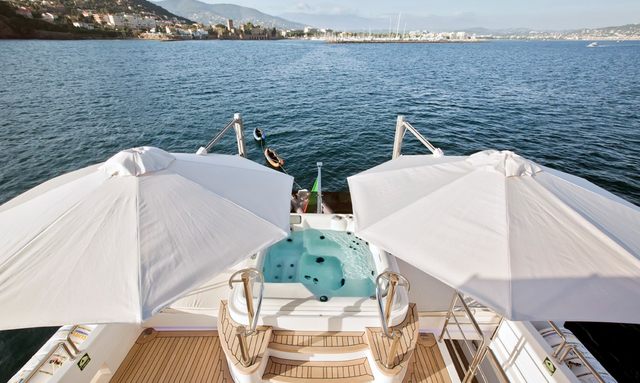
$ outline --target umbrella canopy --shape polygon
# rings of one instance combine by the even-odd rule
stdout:
[[[466,157],[403,156],[348,178],[358,235],[485,304],[512,320],[572,320],[640,323],[640,208],[631,204],[583,179],[536,164],[510,152],[486,151]]]
[[[13,199],[0,207],[0,305],[0,329],[80,323],[141,322],[189,291],[201,285],[243,258],[284,238],[289,233],[289,213],[292,178],[238,156],[216,155],[170,154],[157,148],[143,147],[120,152],[104,163],[92,166],[57,177]]]

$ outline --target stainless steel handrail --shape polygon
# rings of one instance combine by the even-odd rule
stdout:
[[[566,345],[567,344],[567,340],[566,336],[560,329],[553,321],[548,321],[548,322],[551,327],[557,334],[561,339],[561,342],[558,346],[554,351],[552,355],[554,356],[552,357],[558,357],[558,356],[562,351]]]
[[[565,360],[569,352],[573,352],[578,358],[581,362],[589,371],[594,378],[600,383],[605,383],[605,381],[600,374],[586,358],[584,354],[578,349],[576,345],[571,345],[566,349],[568,350],[565,354]]]
[[[243,285],[247,310],[249,327],[246,331],[245,335],[252,335],[256,330],[263,299],[264,287],[264,278],[262,272],[254,268],[247,268],[234,272],[229,279],[229,287],[233,290],[233,283],[243,282]],[[257,307],[254,311],[253,300],[253,296],[251,284],[251,278],[255,278],[259,279],[260,287],[258,297]],[[240,274],[240,279],[234,279],[234,278]]]
[[[77,329],[79,325],[74,325],[70,330],[67,335],[66,339],[55,344],[48,354],[33,368],[27,376],[22,382],[25,383],[29,382],[40,370],[46,362],[50,360],[50,359],[61,346],[69,357],[70,360],[74,360],[80,352],[77,347],[70,337],[73,332]],[[67,344],[68,343],[74,351],[72,352]]]
[[[217,142],[221,141],[220,140],[229,129],[234,126],[235,120],[235,118],[231,120],[223,127],[223,129],[214,136],[205,147],[208,153],[209,152]]]
[[[452,320],[460,332],[468,351],[472,358],[467,367],[462,383],[466,383],[472,381],[484,359],[489,355],[489,358],[496,358],[489,346],[491,342],[497,334],[499,326],[502,324],[502,317],[491,335],[487,337],[480,327],[472,312],[461,293],[456,291],[453,296],[440,336],[438,337],[438,341],[442,341],[446,335],[452,340],[448,328]],[[461,310],[468,319],[480,342],[478,345],[468,339],[455,312],[460,312],[460,310],[456,310],[459,302]],[[506,374],[496,359],[491,361],[494,367],[497,371],[498,378],[502,379],[506,378]],[[455,355],[461,367],[464,366],[462,357],[454,346]],[[483,376],[484,372],[480,371]]]
[[[559,327],[552,321],[547,321],[555,333],[561,338],[561,343],[553,350],[552,356],[565,365],[569,353],[573,352],[599,383],[606,383],[602,376],[585,357],[583,353],[579,350],[575,344],[569,344],[566,336]]]
[[[404,116],[400,115],[397,117],[396,128],[392,157],[393,160],[401,155],[402,144],[405,134],[407,130],[415,136],[423,145],[429,149],[434,156],[442,156],[443,154],[442,150],[436,147],[432,144],[421,134],[408,122],[406,121]]]
[[[226,132],[232,128],[234,128],[236,132],[236,138],[238,150],[238,154],[243,157],[246,157],[246,149],[244,139],[244,126],[241,114],[236,113],[231,121],[228,122],[221,131],[216,134],[209,142],[206,146],[197,151],[199,155],[203,149],[205,153],[209,152],[213,149],[214,145],[220,141]]]

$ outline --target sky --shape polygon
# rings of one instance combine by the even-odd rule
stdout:
[[[551,29],[558,30],[640,23],[640,0],[448,0],[343,0],[323,1],[301,0],[224,0],[232,3],[255,8],[272,15],[294,17],[333,16],[340,18],[358,17],[361,23],[369,23],[362,19],[388,20],[390,17],[396,19],[400,13],[405,16],[401,23],[409,23],[411,28],[418,27],[422,23],[428,23],[454,27],[483,27],[496,29],[511,28]],[[222,2],[214,0],[203,0],[207,2]]]

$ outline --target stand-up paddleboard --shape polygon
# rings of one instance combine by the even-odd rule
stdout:
[[[264,155],[266,159],[271,166],[275,168],[280,168],[283,164],[284,166],[284,160],[278,155],[276,151],[270,148],[266,148],[264,152]]]
[[[266,135],[261,129],[257,128],[256,127],[253,131],[253,135],[255,140],[258,141],[262,141],[266,139]]]

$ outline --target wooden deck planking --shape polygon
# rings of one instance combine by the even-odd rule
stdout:
[[[366,334],[368,343],[375,361],[377,365],[383,373],[389,376],[393,376],[402,372],[404,368],[408,366],[418,341],[419,329],[418,321],[419,319],[415,304],[411,304],[403,322],[389,329],[392,330],[400,330],[402,335],[395,360],[395,367],[391,369],[385,368],[382,362],[386,360],[392,342],[384,335],[382,328],[367,328]]]
[[[368,348],[365,338],[364,332],[318,332],[300,331],[274,330],[269,345],[270,349],[288,352],[312,354],[330,354],[355,352],[364,350]]]
[[[357,383],[371,382],[375,379],[366,358],[344,361],[311,361],[289,360],[274,357],[270,357],[263,375],[263,380],[287,383],[291,382],[310,383],[314,382],[331,383],[344,383],[342,382]]]
[[[419,338],[409,370],[404,378],[403,383],[452,383],[443,358],[438,347],[434,334],[421,334]]]
[[[157,332],[147,329],[140,336],[119,367],[111,381],[113,383],[138,382],[210,382],[233,383],[224,356],[220,351],[220,343],[217,331],[177,331]]]

